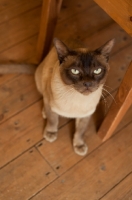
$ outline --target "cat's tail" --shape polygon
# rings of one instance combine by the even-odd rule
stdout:
[[[5,64],[0,64],[0,74],[11,74],[15,73],[30,74],[34,74],[37,67],[37,65],[31,64],[15,63],[3,63]]]

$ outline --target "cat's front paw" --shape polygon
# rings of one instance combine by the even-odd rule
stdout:
[[[88,147],[85,143],[80,145],[75,145],[74,148],[75,153],[81,156],[85,156],[87,154],[88,150]]]
[[[49,142],[54,142],[57,138],[57,132],[53,132],[45,131],[43,137]]]

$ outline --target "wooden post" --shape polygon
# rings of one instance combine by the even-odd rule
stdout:
[[[43,0],[42,9],[41,20],[40,25],[40,29],[38,38],[37,49],[37,60],[39,64],[47,53],[48,53],[52,40],[58,16],[59,11],[60,11],[62,0]]]
[[[98,134],[104,142],[105,141],[111,136],[121,120],[131,105],[132,103],[132,61],[127,71],[121,84],[118,91],[116,96],[115,98],[116,104],[114,101],[112,104],[107,115],[106,116],[103,122],[98,131]]]

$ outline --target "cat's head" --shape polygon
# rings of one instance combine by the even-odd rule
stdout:
[[[69,49],[63,42],[56,38],[54,40],[54,44],[57,51],[59,61],[60,65],[60,71],[61,77],[64,83],[68,85],[72,85],[77,91],[85,95],[86,95],[97,90],[100,86],[104,84],[109,70],[109,65],[108,63],[109,59],[109,55],[114,44],[114,39],[111,40],[99,48],[93,51],[89,51],[85,48],[81,49],[81,48],[74,50]]]

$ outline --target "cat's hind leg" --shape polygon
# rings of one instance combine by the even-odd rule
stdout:
[[[52,142],[56,140],[58,135],[58,124],[59,118],[58,114],[54,113],[51,109],[49,104],[47,103],[46,102],[44,106],[45,110],[45,113],[47,118],[46,127],[45,127],[43,136],[47,141]]]
[[[73,140],[73,145],[75,153],[82,156],[86,155],[88,151],[88,147],[84,141],[83,136],[86,130],[90,117],[87,117],[83,118],[76,118],[76,122],[75,123],[76,129]]]

